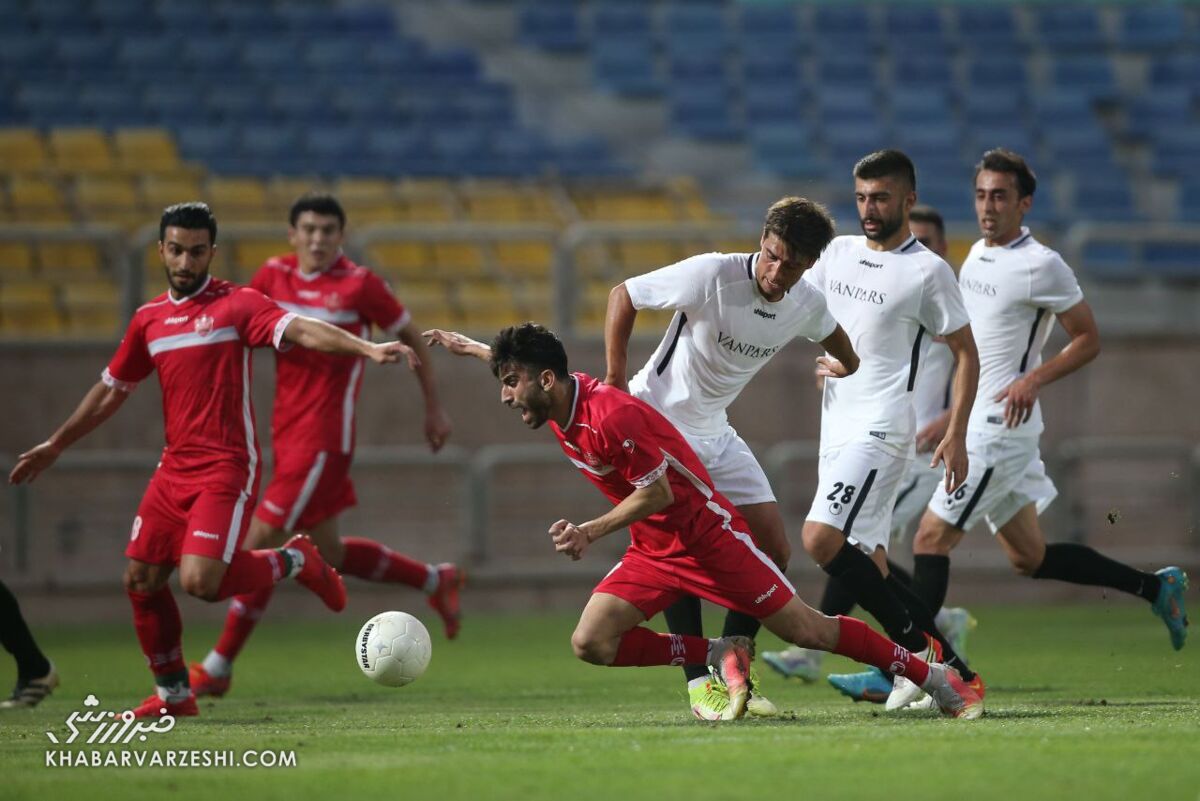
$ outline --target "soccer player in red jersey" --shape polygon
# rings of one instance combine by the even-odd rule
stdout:
[[[723,719],[742,717],[747,700],[749,663],[753,656],[753,642],[744,636],[711,640],[691,635],[658,634],[640,624],[688,593],[759,618],[767,628],[790,643],[837,653],[911,679],[933,696],[944,713],[971,719],[982,713],[982,701],[951,668],[927,663],[853,618],[824,616],[802,602],[780,570],[755,544],[735,507],[717,491],[697,455],[667,419],[645,402],[582,373],[568,373],[566,352],[557,337],[542,326],[530,323],[504,329],[489,346],[454,332],[431,330],[425,336],[454,353],[487,360],[501,384],[501,402],[518,411],[530,429],[549,424],[567,457],[615,506],[595,519],[578,523],[561,518],[548,529],[556,550],[574,559],[582,558],[591,542],[628,526],[631,543],[623,557],[594,590],[571,638],[574,651],[581,660],[607,666],[702,665],[713,667],[728,689],[730,700]]]
[[[259,455],[251,398],[251,349],[270,345],[281,350],[293,345],[334,353],[365,356],[381,364],[405,360],[415,369],[416,352],[398,341],[375,345],[324,322],[286,311],[255,290],[209,276],[218,225],[208,206],[200,202],[169,206],[161,217],[159,248],[170,290],[137,309],[112,360],[73,414],[49,439],[21,455],[9,477],[10,483],[30,482],[53,464],[61,452],[115,414],[138,383],[157,370],[162,391],[166,446],[132,524],[124,583],[131,601],[138,638],[155,680],[156,691],[133,711],[139,717],[198,715],[181,648],[182,622],[167,580],[177,565],[183,590],[203,600],[216,601],[268,587],[284,578],[295,578],[337,612],[346,605],[343,581],[307,537],[297,536],[278,549],[241,550],[259,483]]]
[[[387,546],[367,538],[339,536],[338,514],[357,503],[349,472],[353,456],[356,401],[361,387],[363,359],[296,349],[276,354],[276,387],[271,429],[276,466],[249,528],[247,548],[280,546],[292,533],[303,532],[310,536],[326,561],[342,573],[373,581],[401,583],[427,592],[429,605],[441,615],[448,638],[454,639],[460,626],[459,592],[465,576],[454,564],[428,564],[390,550]],[[250,284],[288,311],[320,319],[365,338],[373,324],[412,348],[420,361],[416,371],[424,395],[426,441],[436,453],[451,433],[451,423],[440,402],[431,362],[425,358],[425,345],[407,310],[398,302],[384,280],[365,267],[354,264],[340,251],[347,215],[332,195],[313,193],[299,197],[289,212],[289,239],[295,252],[266,260]],[[232,599],[222,636],[202,662],[191,665],[190,682],[197,696],[223,696],[230,687],[233,663],[271,600],[272,585]]]

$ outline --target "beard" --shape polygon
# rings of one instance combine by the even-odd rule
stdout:
[[[166,268],[166,275],[170,288],[180,295],[185,296],[192,294],[202,285],[208,275],[207,271],[195,273],[188,277],[178,277],[174,275],[170,268]]]
[[[874,234],[868,233],[863,225],[864,220],[860,219],[860,227],[863,227],[863,233],[870,240],[878,242],[885,241],[894,235],[900,228],[903,222],[902,216],[898,215],[889,219],[871,218],[880,224],[879,230]]]

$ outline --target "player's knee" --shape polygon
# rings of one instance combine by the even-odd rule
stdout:
[[[123,583],[127,592],[143,593],[154,592],[161,586],[161,582],[157,582],[155,576],[148,565],[140,563],[130,563],[125,570],[123,577]]]
[[[786,570],[790,560],[791,554],[791,545],[785,540],[779,543],[775,543],[762,548],[763,551],[780,570]]]
[[[1016,572],[1021,575],[1027,577],[1033,577],[1036,573],[1041,564],[1042,556],[1031,552],[1014,552],[1010,557],[1011,564]]]
[[[330,538],[323,538],[316,543],[319,552],[326,563],[338,570],[341,570],[345,551],[344,546],[340,537],[334,537]]]
[[[224,574],[212,571],[183,568],[180,573],[180,584],[183,590],[190,595],[204,601],[214,601],[219,600],[219,590]]]
[[[913,548],[914,554],[929,555],[949,555],[953,546],[954,538],[948,525],[932,523],[923,520],[914,539]]]
[[[572,648],[576,657],[582,661],[597,665],[610,665],[615,655],[615,650],[610,643],[589,633],[577,629],[573,634],[571,640]]]
[[[845,541],[841,534],[818,525],[806,525],[802,532],[802,542],[807,553],[820,565],[828,564],[836,555]]]

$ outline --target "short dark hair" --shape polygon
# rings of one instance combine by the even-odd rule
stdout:
[[[569,376],[566,351],[561,341],[553,332],[541,325],[531,322],[521,324],[508,327],[499,332],[492,342],[490,364],[493,374],[498,378],[502,368],[509,365],[526,369],[531,373],[537,374],[549,368],[560,380]]]
[[[289,213],[289,223],[293,228],[301,214],[305,212],[312,212],[319,215],[334,216],[338,218],[340,228],[344,228],[346,223],[346,215],[344,209],[334,195],[326,192],[307,192],[294,202]]]
[[[165,237],[165,231],[167,227],[177,227],[190,230],[208,229],[210,235],[210,244],[215,244],[217,233],[217,222],[210,207],[205,203],[196,201],[171,205],[165,208],[160,219],[160,228],[159,241],[163,241]]]
[[[787,245],[792,259],[803,258],[817,259],[835,235],[835,224],[827,208],[819,203],[806,198],[789,196],[780,199],[770,206],[764,220],[763,235],[773,233]]]
[[[869,180],[895,176],[899,176],[907,180],[911,189],[915,191],[917,185],[915,168],[911,159],[902,151],[894,149],[883,149],[869,154],[860,159],[855,165],[853,171],[853,176],[858,179]]]
[[[943,238],[945,237],[945,225],[942,215],[933,206],[922,204],[918,204],[911,209],[909,215],[909,220],[915,222],[926,223],[934,225],[938,231],[939,235]]]
[[[977,178],[980,172],[984,170],[1013,174],[1016,178],[1019,197],[1031,196],[1035,193],[1037,184],[1036,175],[1022,156],[1005,148],[994,148],[984,153],[980,162],[976,165],[974,177]]]

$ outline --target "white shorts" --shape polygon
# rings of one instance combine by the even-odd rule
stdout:
[[[716,489],[735,506],[774,502],[776,499],[766,475],[750,448],[731,426],[720,434],[712,437],[702,438],[684,434],[685,438],[709,473]]]
[[[911,464],[901,484],[892,514],[891,535],[893,539],[905,539],[914,525],[924,513],[934,492],[943,481],[945,473],[944,466],[940,464],[931,468],[928,464],[932,454],[918,454]]]
[[[968,530],[984,519],[994,534],[1019,511],[1030,503],[1034,503],[1039,514],[1047,508],[1057,495],[1057,490],[1047,475],[1040,455],[1037,437],[1002,437],[969,431],[967,438],[969,465],[967,481],[952,494],[947,494],[943,486],[937,487],[927,507],[944,520],[961,530]]]
[[[878,547],[887,549],[891,527],[892,513],[902,481],[913,456],[899,456],[879,445],[874,438],[868,437],[822,452],[819,462],[818,488],[806,520],[828,524],[844,533],[850,543],[870,554]]]

